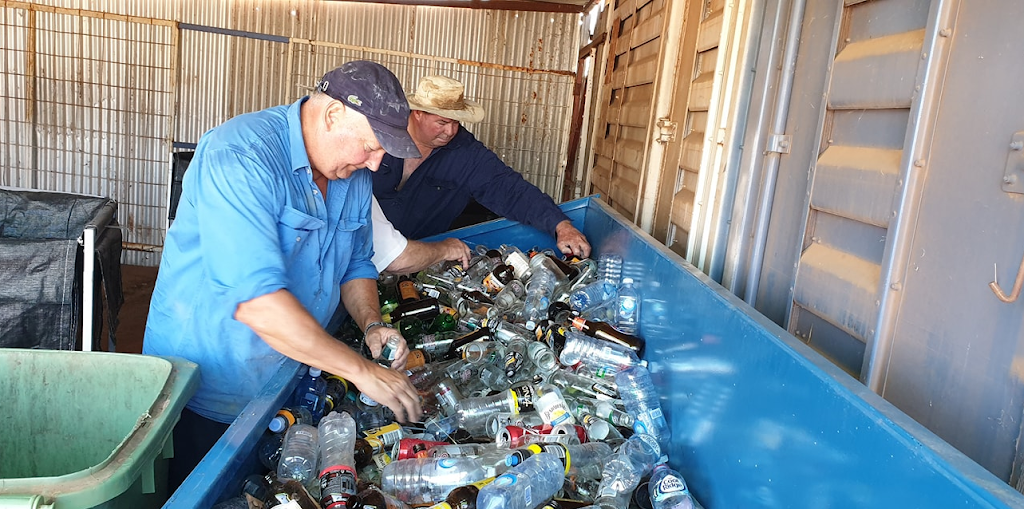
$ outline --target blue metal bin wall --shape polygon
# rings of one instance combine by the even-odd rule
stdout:
[[[950,507],[1024,507],[1023,496],[863,386],[593,197],[562,204],[569,217],[590,239],[597,253],[618,253],[625,261],[622,273],[638,282],[643,296],[641,332],[647,342],[646,356],[673,432],[669,463],[684,474],[697,498],[709,509],[747,507],[785,508]],[[252,449],[274,413],[294,387],[299,366],[289,361],[258,398],[251,403],[166,506],[174,508],[205,507],[237,493],[242,477],[261,469]],[[455,236],[473,244],[553,247],[552,239],[533,229],[504,219],[449,232],[439,237]]]

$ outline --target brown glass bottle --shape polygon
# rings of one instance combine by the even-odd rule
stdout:
[[[491,477],[478,482],[459,487],[451,491],[445,499],[445,502],[453,509],[477,509],[476,502],[477,496],[481,488],[492,482],[495,478]]]
[[[266,507],[271,507],[291,501],[296,501],[301,509],[319,509],[319,505],[310,495],[301,482],[291,479],[282,483],[279,479],[274,478],[270,484],[266,503]]]
[[[372,509],[398,509],[407,506],[383,492],[375,486],[371,486],[357,493],[353,508]]]
[[[579,317],[573,317],[570,321],[571,324],[586,335],[625,346],[635,351],[639,357],[642,357],[645,346],[645,341],[638,337],[624,333],[616,329],[608,323],[597,321],[589,321]]]
[[[414,281],[407,275],[404,275],[399,277],[397,285],[399,296],[399,303],[402,304],[419,300],[421,297]]]

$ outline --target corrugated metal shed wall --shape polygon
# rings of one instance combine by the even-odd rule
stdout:
[[[552,196],[560,196],[567,148],[579,24],[579,15],[315,1],[148,2],[67,0],[35,3],[1,2],[4,45],[0,51],[5,76],[0,85],[0,145],[0,184],[67,192],[102,194],[117,199],[128,243],[162,245],[167,212],[171,142],[185,146],[197,142],[202,133],[233,116],[298,99],[327,70],[355,57],[378,60],[391,68],[410,92],[426,74],[442,73],[464,81],[469,98],[480,100],[488,114],[484,121],[468,127],[503,160]],[[158,258],[149,253],[128,252],[124,263],[155,264]]]

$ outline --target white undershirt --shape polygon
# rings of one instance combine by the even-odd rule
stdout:
[[[371,260],[378,272],[382,272],[401,254],[408,244],[407,238],[398,231],[386,217],[375,197],[372,197],[371,212],[374,254]]]

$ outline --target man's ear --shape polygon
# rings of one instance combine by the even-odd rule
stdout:
[[[325,121],[325,125],[329,131],[334,129],[341,124],[347,113],[347,108],[341,101],[335,100],[331,100],[328,104],[324,111]]]

